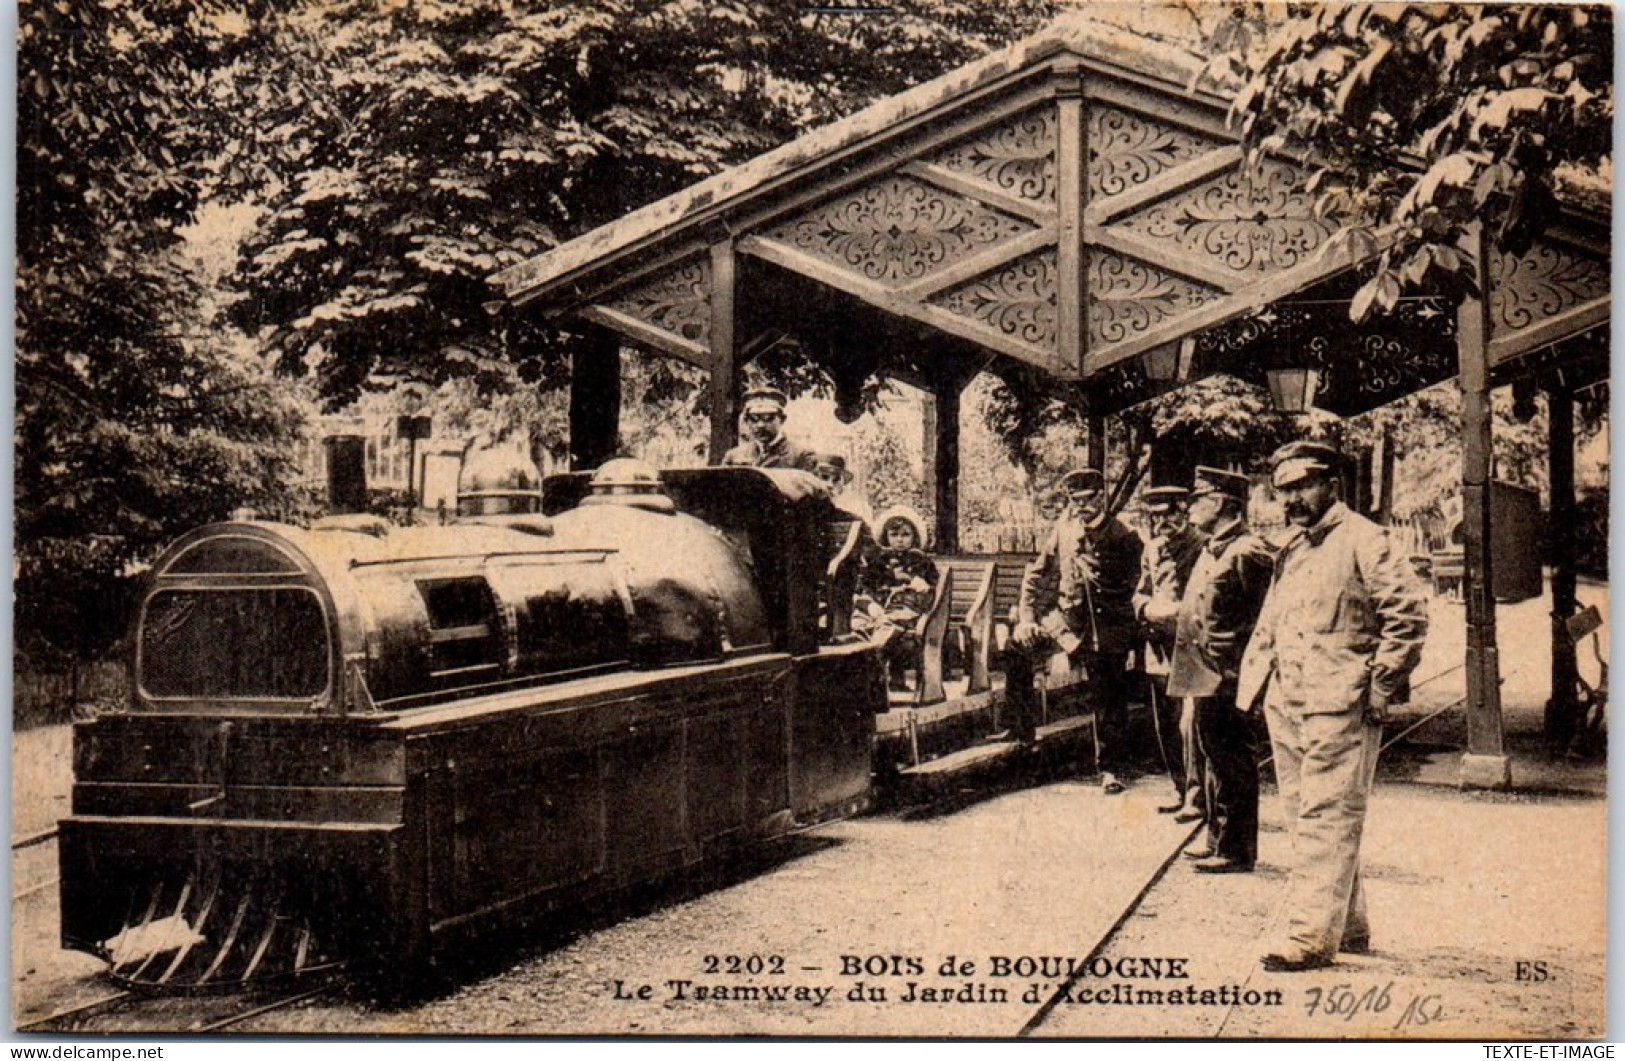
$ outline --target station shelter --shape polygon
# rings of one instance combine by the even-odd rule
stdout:
[[[1042,375],[1080,389],[1095,420],[1219,371],[1258,383],[1315,378],[1317,407],[1351,416],[1456,376],[1463,392],[1463,521],[1468,737],[1462,783],[1497,788],[1511,783],[1499,697],[1492,543],[1490,390],[1507,385],[1544,390],[1549,399],[1552,554],[1554,558],[1553,701],[1558,706],[1574,684],[1574,653],[1565,622],[1575,613],[1573,418],[1575,393],[1609,378],[1610,219],[1574,207],[1529,247],[1513,253],[1477,232],[1463,249],[1487,284],[1465,299],[1404,298],[1393,312],[1351,324],[1349,302],[1368,274],[1306,186],[1311,167],[1286,153],[1247,158],[1225,119],[1231,102],[1222,91],[1195,88],[1205,60],[1180,48],[1072,16],[1011,47],[893,97],[497,274],[492,280],[518,311],[547,314],[586,334],[572,365],[572,456],[589,467],[616,451],[621,343],[688,361],[708,372],[711,458],[733,445],[743,369],[762,350],[790,334],[822,364],[846,405],[875,374],[919,385],[935,400],[934,496],[939,547],[952,552],[957,541],[958,396],[977,373]],[[1104,444],[1091,442],[1091,463],[1104,465]]]

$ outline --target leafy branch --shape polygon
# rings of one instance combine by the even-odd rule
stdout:
[[[1502,249],[1519,252],[1557,216],[1560,187],[1570,197],[1590,184],[1605,198],[1611,152],[1613,39],[1612,12],[1602,6],[1354,3],[1294,7],[1269,37],[1241,34],[1224,63],[1245,78],[1230,113],[1250,153],[1299,152],[1312,161],[1311,190],[1318,192],[1321,216],[1347,218],[1339,245],[1376,260],[1374,269],[1350,305],[1353,319],[1393,308],[1405,291],[1466,293],[1480,284],[1460,243],[1475,223]]]

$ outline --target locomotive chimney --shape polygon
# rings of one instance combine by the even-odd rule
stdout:
[[[458,515],[466,517],[516,515],[538,513],[541,507],[540,473],[524,449],[522,439],[514,438],[486,447],[471,449],[464,459],[458,486]]]
[[[327,455],[329,509],[333,514],[366,512],[367,508],[367,489],[365,459],[365,438],[359,435],[339,434],[324,439]]]

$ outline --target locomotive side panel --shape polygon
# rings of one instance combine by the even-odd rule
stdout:
[[[413,790],[423,792],[423,875],[427,892],[422,922],[425,937],[531,896],[561,894],[600,877],[604,866],[602,781],[595,757],[581,748],[520,751],[510,760],[499,764],[449,763],[423,776]]]
[[[601,753],[605,782],[607,844],[611,870],[618,885],[667,874],[689,861],[687,803],[684,790],[686,724],[681,718],[625,727],[623,734],[603,746]]]
[[[478,703],[405,714],[384,727],[407,735],[412,791],[423,791],[423,848],[427,852],[428,932],[441,936],[505,910],[544,911],[605,889],[651,880],[789,824],[784,705],[773,692],[784,688],[791,661],[781,655],[647,673],[607,676],[526,694],[508,694]]]
[[[791,801],[798,821],[804,824],[860,812],[870,806],[870,777],[874,715],[886,708],[885,678],[875,653],[866,642],[828,647],[818,654],[797,657],[788,697],[793,705],[790,760],[791,766]]]
[[[746,760],[747,740],[754,716],[765,709],[758,696],[755,703],[743,702],[725,705],[723,710],[693,717],[685,725],[684,805],[687,827],[694,841],[693,855],[703,857],[707,849],[744,835],[749,825],[749,773]]]

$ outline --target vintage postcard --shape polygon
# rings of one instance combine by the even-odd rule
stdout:
[[[23,4],[19,7],[10,1035],[26,1042],[78,1036],[1554,1040],[1589,1058],[1606,1026],[1608,560],[1613,10],[1589,5],[877,3],[456,0]]]

